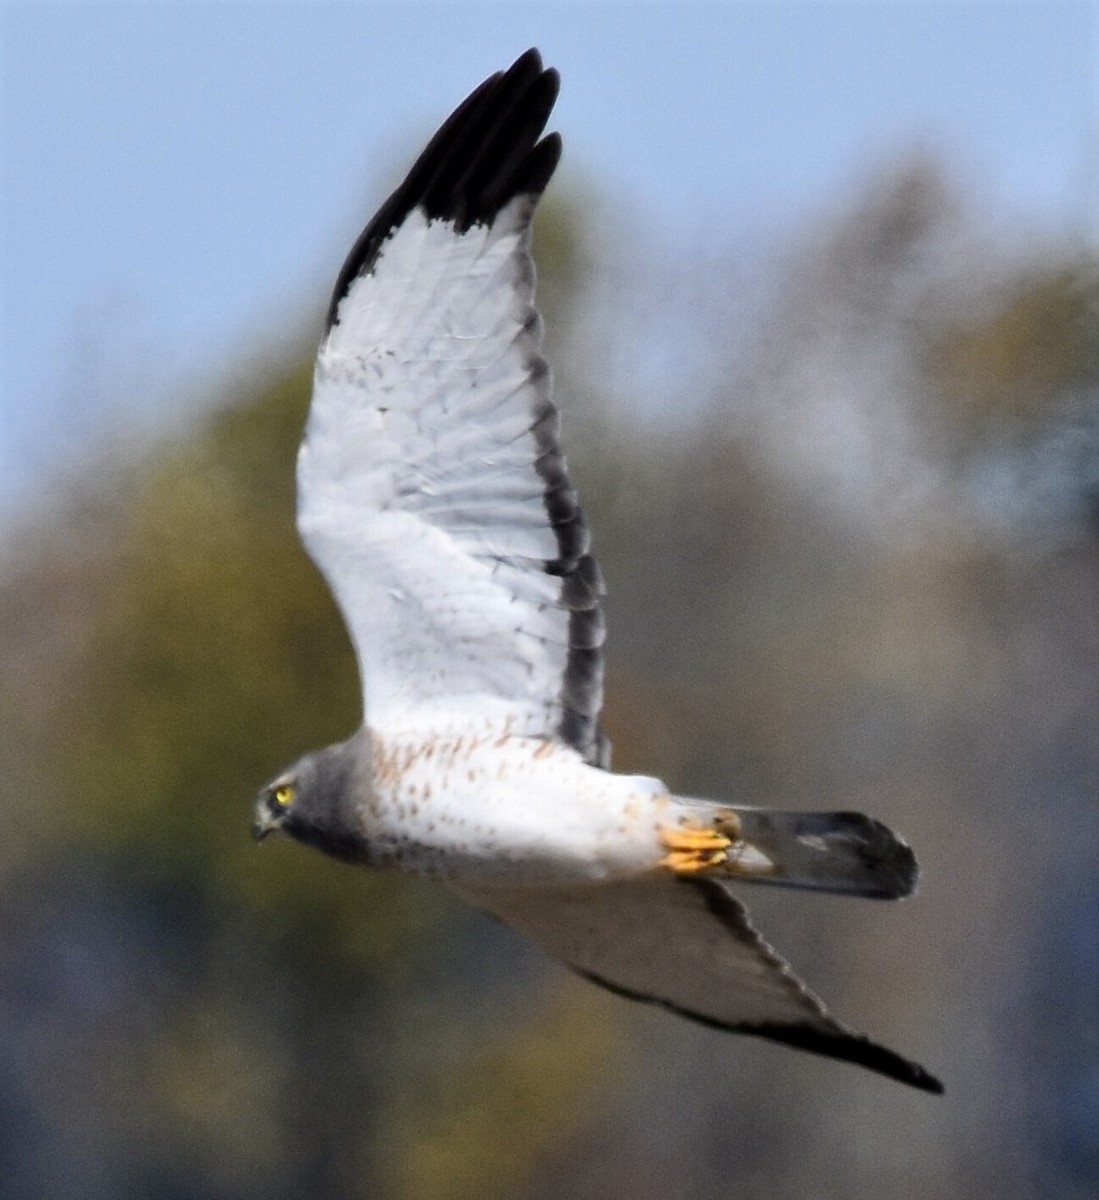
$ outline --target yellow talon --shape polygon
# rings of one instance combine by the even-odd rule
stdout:
[[[668,852],[661,858],[659,865],[678,873],[694,873],[720,864],[726,861],[728,851],[733,844],[733,839],[713,828],[696,828],[681,826],[675,826],[661,829],[658,836]]]

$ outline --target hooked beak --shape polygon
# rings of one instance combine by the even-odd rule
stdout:
[[[258,844],[271,832],[278,829],[282,822],[279,816],[272,813],[262,797],[256,803],[252,828],[252,837]]]

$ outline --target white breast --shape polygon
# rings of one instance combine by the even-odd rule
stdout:
[[[662,853],[657,831],[670,802],[663,783],[650,777],[615,775],[587,765],[576,751],[554,741],[490,732],[422,738],[412,735],[396,738],[371,735],[374,839],[391,843],[403,869],[420,871],[462,882],[534,884],[595,881],[651,868]]]

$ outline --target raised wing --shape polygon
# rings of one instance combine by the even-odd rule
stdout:
[[[560,137],[541,135],[557,95],[558,78],[532,50],[477,88],[438,131],[406,178],[367,226],[339,275],[316,368],[313,401],[298,464],[298,530],[335,594],[359,656],[367,723],[380,732],[479,726],[562,739],[595,763],[606,759],[597,720],[602,698],[602,584],[559,443],[549,368],[540,356],[541,324],[533,303],[535,273],[528,247],[533,210],[559,159]]]
[[[710,1026],[766,1038],[860,1065],[923,1090],[941,1092],[942,1084],[921,1066],[855,1032],[834,1018],[825,1006],[753,928],[744,907],[719,882],[678,879],[668,876],[564,889],[486,890],[465,894],[586,977],[626,997],[656,1004]]]

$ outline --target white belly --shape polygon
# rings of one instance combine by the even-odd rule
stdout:
[[[586,765],[575,751],[561,744],[526,737],[465,735],[445,738],[371,736],[373,797],[369,801],[367,837],[378,852],[378,864],[441,876],[456,882],[529,884],[597,881],[634,874],[654,867],[662,852],[657,830],[668,818],[669,797],[662,782],[647,777],[617,775]]]

